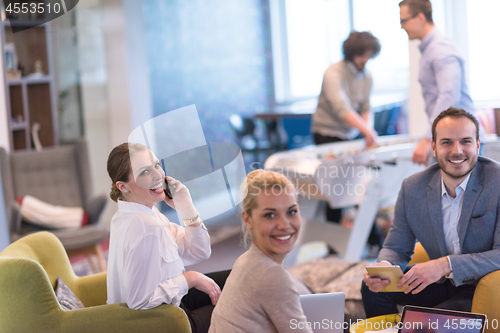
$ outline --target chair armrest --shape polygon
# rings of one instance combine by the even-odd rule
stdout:
[[[472,307],[472,312],[486,314],[490,325],[485,329],[485,333],[496,332],[496,331],[491,324],[494,319],[498,324],[500,320],[500,269],[484,276],[479,282],[474,293]]]
[[[107,275],[104,271],[104,273],[89,275],[82,277],[78,278],[75,282],[76,286],[73,291],[77,297],[81,300],[85,307],[89,307],[101,305],[105,305],[107,300],[107,288],[106,279]]]
[[[107,199],[106,195],[102,194],[100,195],[91,197],[87,202],[85,209],[88,215],[89,219],[89,224],[93,224],[97,223],[102,212],[103,211],[107,201]]]
[[[48,328],[53,326],[60,308],[48,277],[43,267],[37,262],[31,259],[10,257],[16,255],[16,251],[22,251],[25,249],[13,249],[8,247],[12,252],[3,253],[0,257],[0,284],[1,288],[0,307],[0,332],[43,332],[48,331]]]
[[[85,333],[91,332],[98,333],[120,332],[121,333],[136,332],[161,333],[191,333],[189,321],[184,311],[180,308],[171,304],[163,304],[155,308],[146,310],[135,310],[128,308],[124,302],[119,304],[114,304],[91,307],[77,310],[64,311],[62,315],[62,323],[60,332]]]
[[[10,234],[14,233],[15,234],[19,235],[21,232],[21,228],[22,218],[19,204],[16,202],[12,202],[10,207],[11,211],[11,219],[9,229]],[[13,241],[12,238],[11,241]]]
[[[423,247],[419,241],[415,245],[414,253],[411,258],[411,260],[408,264],[408,266],[410,266],[414,264],[426,262],[430,260],[429,256],[428,255]]]

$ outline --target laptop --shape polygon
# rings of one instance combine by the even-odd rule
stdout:
[[[402,314],[401,321],[398,325],[397,333],[425,333],[429,332],[450,333],[460,332],[461,333],[483,333],[487,322],[486,315],[466,312],[447,310],[419,307],[406,305]]]
[[[337,293],[312,294],[308,295],[300,295],[300,300],[303,311],[307,319],[307,323],[314,333],[342,333],[344,330],[344,318],[345,294],[341,292]]]

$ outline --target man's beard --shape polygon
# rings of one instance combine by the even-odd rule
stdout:
[[[452,178],[457,179],[459,179],[465,176],[471,172],[474,168],[477,163],[477,156],[475,156],[475,160],[474,161],[470,158],[467,155],[467,161],[469,161],[471,162],[470,167],[467,171],[462,174],[458,175],[453,174],[449,173],[446,169],[446,160],[445,163],[444,161],[445,165],[441,165],[441,163],[437,153],[436,154],[436,159],[439,166],[442,171],[446,174]]]

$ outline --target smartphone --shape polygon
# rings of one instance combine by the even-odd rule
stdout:
[[[168,184],[166,180],[167,180],[167,177],[165,177],[163,181],[163,184],[164,192],[167,197],[167,198],[172,199],[173,197],[170,190],[168,186]]]

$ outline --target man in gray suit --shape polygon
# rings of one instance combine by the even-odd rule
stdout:
[[[416,305],[457,310],[470,310],[475,286],[483,276],[500,268],[500,163],[478,156],[480,144],[479,139],[479,125],[475,117],[463,110],[451,107],[436,117],[432,125],[432,151],[438,162],[425,170],[408,178],[403,182],[396,205],[394,221],[375,265],[400,265],[405,274],[398,284],[400,290],[405,284],[410,286],[403,292],[379,292],[391,282],[365,275],[362,287],[362,293],[365,310],[368,317],[398,312],[396,305]],[[420,241],[431,260],[427,262],[408,267],[416,240]]]

